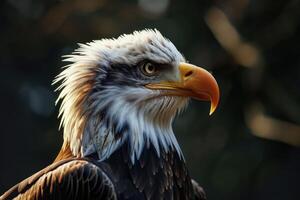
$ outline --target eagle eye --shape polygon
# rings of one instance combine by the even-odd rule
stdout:
[[[145,62],[147,63],[143,63],[141,66],[141,70],[144,75],[148,76],[152,76],[156,74],[157,73],[157,69],[155,65],[149,62]]]

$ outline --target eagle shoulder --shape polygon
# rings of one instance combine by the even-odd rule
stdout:
[[[99,167],[87,159],[73,158],[56,162],[16,185],[1,196],[0,200],[13,199],[23,200],[24,199],[28,200],[49,199],[65,199],[63,200],[72,199],[103,199],[114,200],[116,199],[116,195],[114,186],[107,174]]]

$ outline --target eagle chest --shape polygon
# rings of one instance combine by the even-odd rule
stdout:
[[[152,199],[156,200],[163,199],[169,200],[174,199],[193,199],[193,191],[190,177],[187,170],[185,163],[178,155],[176,151],[165,152],[161,152],[159,157],[152,146],[144,149],[139,159],[132,164],[127,151],[126,144],[118,150],[107,160],[99,163],[100,167],[108,174],[115,186],[115,188],[118,194],[118,199]]]

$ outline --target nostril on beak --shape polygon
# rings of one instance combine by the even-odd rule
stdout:
[[[192,75],[193,73],[193,71],[192,70],[188,71],[187,73],[185,73],[184,77],[186,78]]]

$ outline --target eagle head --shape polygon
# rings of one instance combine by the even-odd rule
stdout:
[[[126,142],[130,147],[129,151],[132,162],[138,159],[143,149],[152,144],[157,154],[163,151],[176,150],[180,156],[182,154],[172,129],[172,122],[176,114],[184,108],[191,97],[200,100],[206,100],[211,102],[210,115],[216,109],[219,99],[219,91],[217,83],[211,74],[202,68],[186,63],[185,59],[171,41],[162,36],[158,30],[145,30],[123,35],[115,39],[106,39],[98,40],[85,44],[79,44],[79,48],[71,55],[66,55],[64,61],[70,62],[55,79],[54,84],[61,83],[57,88],[60,93],[57,101],[61,101],[60,110],[61,123],[64,133],[64,146],[69,148],[74,156],[85,156],[96,152],[100,160],[106,159],[119,147]]]

